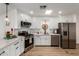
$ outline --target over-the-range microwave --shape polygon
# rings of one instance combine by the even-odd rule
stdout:
[[[21,27],[30,27],[31,25],[31,23],[30,22],[22,21],[21,22]]]

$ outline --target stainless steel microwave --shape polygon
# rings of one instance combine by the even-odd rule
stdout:
[[[29,22],[21,21],[21,27],[27,27],[27,28],[31,26],[31,23]]]

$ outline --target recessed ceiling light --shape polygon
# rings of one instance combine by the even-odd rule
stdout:
[[[58,11],[59,14],[62,14],[62,11]]]
[[[32,11],[30,11],[30,14],[34,14],[34,12]]]
[[[46,10],[45,14],[48,15],[49,15],[54,11],[50,10]]]

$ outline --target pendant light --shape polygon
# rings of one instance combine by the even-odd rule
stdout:
[[[6,7],[6,15],[5,19],[6,23],[6,26],[9,26],[10,22],[9,24],[8,13],[8,7],[9,3],[5,3]]]

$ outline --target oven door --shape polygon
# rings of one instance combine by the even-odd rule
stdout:
[[[26,49],[29,45],[29,39],[25,40],[25,47]]]

